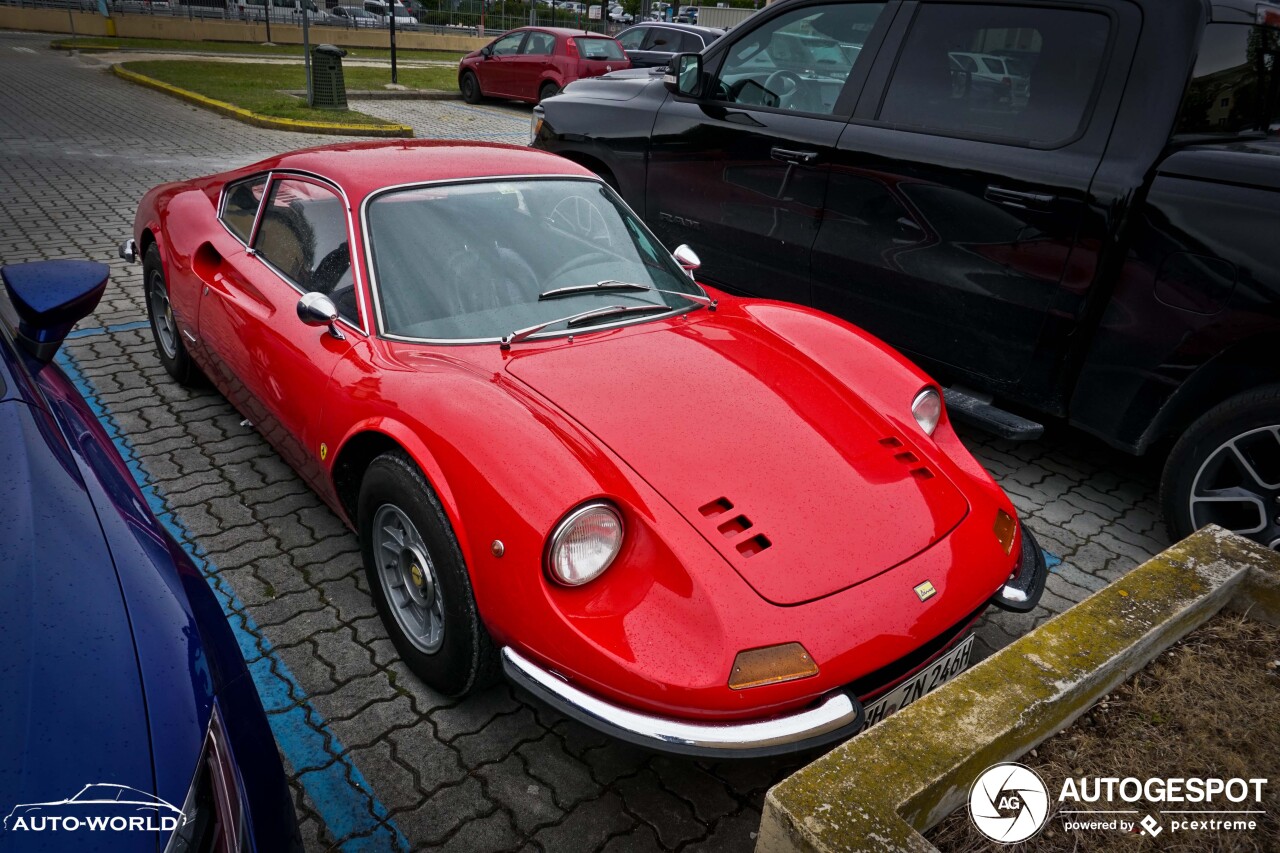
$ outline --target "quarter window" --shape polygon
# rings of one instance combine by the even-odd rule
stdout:
[[[221,218],[230,231],[247,244],[251,238],[253,225],[266,183],[266,176],[262,175],[229,185],[226,189]]]
[[[749,32],[729,48],[719,74],[714,98],[740,104],[825,115],[833,114],[840,93],[885,5],[881,3],[845,3],[837,5],[806,6],[774,18],[762,26]]]
[[[262,216],[254,246],[259,255],[304,292],[320,292],[332,298],[342,317],[358,325],[358,310],[352,275],[345,208],[341,198],[331,190],[316,183],[293,179],[282,179],[275,182]]]
[[[922,5],[899,57],[878,118],[888,124],[950,135],[997,139],[1015,144],[1049,147],[1064,144],[1076,136],[1087,120],[1086,113],[1106,57],[1110,23],[1105,15],[1090,12],[1028,7],[936,4]]]
[[[1261,132],[1271,136],[1280,133],[1280,31],[1266,27],[1225,23],[1212,23],[1207,26],[1190,84],[1184,99],[1176,132],[1182,134]]]

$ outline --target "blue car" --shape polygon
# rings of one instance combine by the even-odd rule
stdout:
[[[72,326],[94,309],[107,284],[107,266],[83,261],[48,261],[0,268],[0,469],[0,701],[0,851],[291,851],[302,849],[287,782],[267,719],[230,627],[206,580],[153,516],[121,457],[71,382],[51,360]]]

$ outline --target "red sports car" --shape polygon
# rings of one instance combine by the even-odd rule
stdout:
[[[459,86],[461,94],[468,103],[477,103],[485,97],[505,98],[537,103],[556,94],[569,83],[580,78],[599,76],[611,71],[629,68],[631,64],[621,46],[612,38],[575,29],[540,27],[527,27],[510,31],[479,50],[468,53],[459,63]]]
[[[392,142],[344,144],[291,153],[215,176],[156,187],[143,197],[124,257],[140,258],[159,360],[180,383],[207,376],[359,535],[373,598],[401,656],[429,686],[459,696],[504,673],[562,711],[632,742],[697,755],[760,755],[795,750],[847,736],[964,670],[972,641],[967,630],[989,603],[1026,611],[1038,601],[1046,577],[1043,556],[1007,498],[953,433],[935,383],[898,354],[846,322],[794,305],[737,298],[694,283],[695,255],[685,246],[670,254],[612,190],[585,169],[551,154],[504,145]]]

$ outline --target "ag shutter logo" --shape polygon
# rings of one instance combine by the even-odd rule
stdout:
[[[1049,811],[1048,789],[1039,775],[1033,770],[1021,764],[1009,762],[995,765],[983,772],[975,781],[970,791],[969,804],[971,820],[980,832],[993,841],[1004,844],[1021,842],[1035,835],[1046,823]]]
[[[183,811],[164,800],[141,790],[113,783],[88,784],[72,797],[49,802],[17,804],[4,819],[3,826],[7,832],[127,832],[132,831],[153,832],[171,832],[187,822]]]

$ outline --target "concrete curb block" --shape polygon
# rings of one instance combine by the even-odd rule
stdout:
[[[833,853],[837,851],[901,851],[937,853],[921,834],[963,803],[973,779],[990,765],[1016,758],[1071,723],[1098,700],[1178,640],[1228,606],[1270,623],[1280,621],[1280,557],[1273,551],[1212,526],[1157,555],[1122,578],[988,658],[963,675],[794,774],[768,791],[756,849],[757,853]]]
[[[154,89],[251,125],[271,129],[330,135],[408,138],[414,137],[412,128],[404,125],[360,125],[304,121],[266,116],[198,94],[123,68],[119,64],[111,66],[113,73],[122,79]]]

